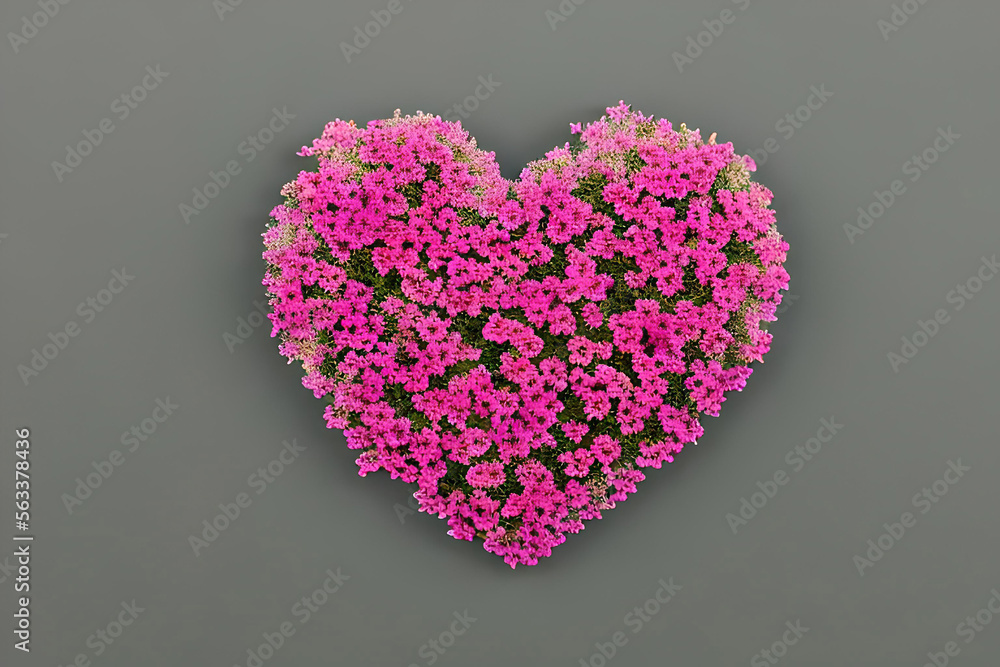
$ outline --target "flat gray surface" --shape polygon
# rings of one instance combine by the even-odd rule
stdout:
[[[1000,615],[982,611],[1000,585],[1000,452],[996,422],[1000,280],[986,281],[970,300],[953,295],[1000,249],[996,177],[1000,7],[994,2],[930,0],[885,36],[877,23],[894,13],[890,2],[588,0],[558,22],[559,3],[410,0],[350,63],[339,46],[388,2],[245,1],[221,16],[211,2],[70,1],[34,33],[22,21],[41,9],[33,0],[10,0],[0,8],[0,28],[32,37],[0,45],[2,135],[2,421],[0,559],[13,550],[15,427],[31,430],[31,654],[15,651],[10,630],[3,632],[3,665],[102,665],[256,665],[248,655],[284,624],[295,631],[264,665],[601,666],[600,645],[624,637],[608,665],[773,665],[759,652],[788,637],[785,622],[809,628],[792,646],[774,648],[781,665],[919,667],[954,643],[950,665],[986,667],[1000,663]],[[756,174],[773,192],[779,227],[790,243],[791,302],[774,325],[775,344],[743,393],[731,397],[699,443],[640,485],[640,492],[561,546],[539,566],[511,569],[476,543],[453,541],[438,518],[397,514],[410,491],[383,473],[360,479],[342,434],[326,430],[317,401],[262,326],[231,350],[224,339],[263,297],[260,235],[282,184],[313,162],[293,155],[336,116],[363,122],[401,110],[444,113],[490,76],[501,85],[463,122],[513,179],[525,163],[569,139],[569,122],[594,120],[622,98],[638,109],[732,140],[740,153],[778,146]],[[232,159],[241,172],[187,225],[178,209]],[[197,556],[188,540],[242,492],[253,502]],[[79,333],[26,384],[16,369],[73,321]],[[789,479],[735,534],[727,517],[780,470]],[[887,358],[941,308],[948,319],[896,373]],[[905,192],[852,243],[844,229],[898,179]],[[86,500],[68,510],[64,498],[117,449],[124,459]],[[115,127],[70,173],[52,166],[107,117]],[[870,568],[855,560],[907,511],[911,525]],[[253,160],[242,142],[268,125],[275,107],[295,116]],[[923,173],[906,164],[949,127],[960,137]],[[293,439],[306,449],[268,484],[251,477]],[[122,435],[154,414],[157,398],[179,405],[138,447]],[[823,84],[834,95],[797,128],[781,122]],[[681,68],[674,59],[728,8],[723,31]],[[827,418],[845,426],[807,462],[795,455]],[[306,618],[298,603],[339,569],[347,579]],[[166,74],[126,116],[119,97],[144,81],[147,65]],[[0,560],[0,601],[10,627],[17,559]],[[682,589],[645,622],[634,614],[670,577]],[[99,313],[87,306],[122,268],[134,277]],[[110,645],[97,636],[133,601],[143,610]],[[466,610],[475,621],[441,654],[425,643],[438,640]],[[957,462],[971,470],[938,485],[934,503],[919,496]]]

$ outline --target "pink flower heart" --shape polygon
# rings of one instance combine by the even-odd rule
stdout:
[[[302,172],[281,190],[286,202],[274,208],[264,238],[273,330],[283,355],[304,365],[303,385],[329,402],[324,415],[330,428],[343,429],[363,476],[379,469],[416,486],[420,510],[445,518],[455,539],[483,539],[485,548],[513,566],[533,563],[636,490],[636,484],[703,434],[699,414],[718,415],[726,392],[741,390],[772,341],[761,323],[773,320],[789,278],[783,267],[788,247],[776,230],[770,190],[750,180],[754,161],[683,126],[644,116],[621,103],[596,122],[572,126],[576,140],[527,165],[514,183],[502,177],[493,152],[482,152],[461,125],[423,114],[372,121],[364,129],[337,119],[300,155],[317,157],[318,169]]]

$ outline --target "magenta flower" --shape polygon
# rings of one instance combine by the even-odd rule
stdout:
[[[503,463],[498,461],[494,462],[483,463],[472,466],[466,474],[466,480],[470,486],[478,489],[487,488],[493,488],[501,486],[506,479],[506,473]]]

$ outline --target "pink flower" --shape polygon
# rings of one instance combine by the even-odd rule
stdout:
[[[586,477],[589,473],[589,467],[594,463],[594,456],[588,449],[583,448],[568,452],[563,452],[556,459],[566,465],[566,474],[575,477]]]
[[[589,327],[594,328],[600,327],[603,322],[603,315],[596,303],[586,303],[582,309],[582,316]]]
[[[585,424],[573,421],[563,423],[561,427],[566,437],[572,441],[578,444],[582,441],[583,437],[589,432],[589,427]]]
[[[491,488],[498,487],[504,483],[506,476],[504,466],[500,461],[477,464],[471,467],[466,475],[466,479],[471,486],[475,488]]]

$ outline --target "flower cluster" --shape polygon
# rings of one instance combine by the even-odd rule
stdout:
[[[571,125],[575,140],[527,165],[516,182],[503,179],[493,153],[482,151],[459,123],[424,114],[371,121],[365,128],[337,119],[299,155],[317,157],[318,169],[302,172],[282,189],[284,203],[274,208],[264,239],[273,336],[281,336],[280,353],[304,367],[303,385],[328,402],[324,415],[329,428],[344,429],[349,448],[357,450],[360,475],[380,470],[415,486],[420,509],[447,519],[450,536],[465,540],[479,539],[510,565],[531,564],[636,490],[637,483],[703,434],[700,414],[717,416],[727,391],[739,391],[772,343],[763,323],[773,320],[789,277],[783,267],[788,247],[776,230],[769,189],[751,181],[754,161],[681,125],[644,116],[621,103],[596,122]]]

